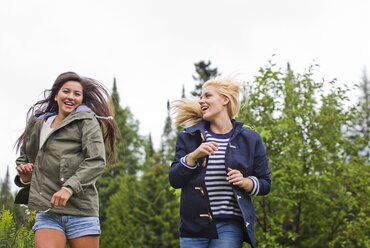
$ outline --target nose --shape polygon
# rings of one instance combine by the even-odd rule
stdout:
[[[205,102],[202,98],[199,98],[198,103],[201,105]]]
[[[67,94],[67,98],[69,99],[73,99],[73,93],[71,92]]]

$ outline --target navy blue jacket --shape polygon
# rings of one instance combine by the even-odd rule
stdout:
[[[169,180],[172,187],[177,188],[181,188],[180,219],[180,237],[200,237],[212,239],[218,238],[215,222],[212,215],[204,178],[205,176],[208,157],[203,157],[198,159],[196,168],[190,168],[180,162],[181,158],[197,149],[204,140],[206,127],[210,124],[203,120],[202,122],[183,130],[177,137],[175,157],[170,169]],[[253,182],[253,188],[251,192],[247,192],[238,186],[232,186],[235,196],[243,216],[244,241],[249,242],[254,248],[254,227],[255,217],[254,208],[250,196],[253,195],[264,195],[269,193],[271,184],[270,171],[268,164],[268,160],[262,140],[258,133],[244,128],[242,123],[233,120],[234,130],[230,139],[225,155],[225,167],[239,170],[244,176],[250,178]]]

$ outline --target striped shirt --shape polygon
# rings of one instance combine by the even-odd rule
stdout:
[[[218,134],[214,133],[210,130],[205,130],[206,138],[206,142],[211,142],[212,141],[218,143],[218,150],[213,154],[209,156],[207,168],[205,178],[205,182],[213,215],[216,219],[219,218],[240,218],[242,215],[239,207],[235,199],[231,184],[226,180],[227,174],[225,166],[225,153],[232,131],[228,133],[224,134]]]

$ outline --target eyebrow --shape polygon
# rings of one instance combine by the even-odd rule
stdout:
[[[67,89],[68,90],[72,90],[70,88],[66,87],[62,87],[61,90]],[[82,93],[82,91],[78,90],[74,91],[77,92]]]

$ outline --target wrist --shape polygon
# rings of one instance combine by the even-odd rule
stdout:
[[[73,195],[73,191],[71,187],[67,186],[63,186],[62,188],[66,190],[72,195]]]
[[[194,158],[192,153],[189,153],[186,157],[186,163],[190,165],[195,165],[196,163],[196,158]]]
[[[19,176],[20,181],[22,184],[27,185],[31,183],[31,181],[29,181],[23,180],[21,176]]]
[[[243,187],[246,192],[248,192],[248,193],[252,191],[253,187],[253,182],[252,180],[248,178],[244,178],[244,187]]]

